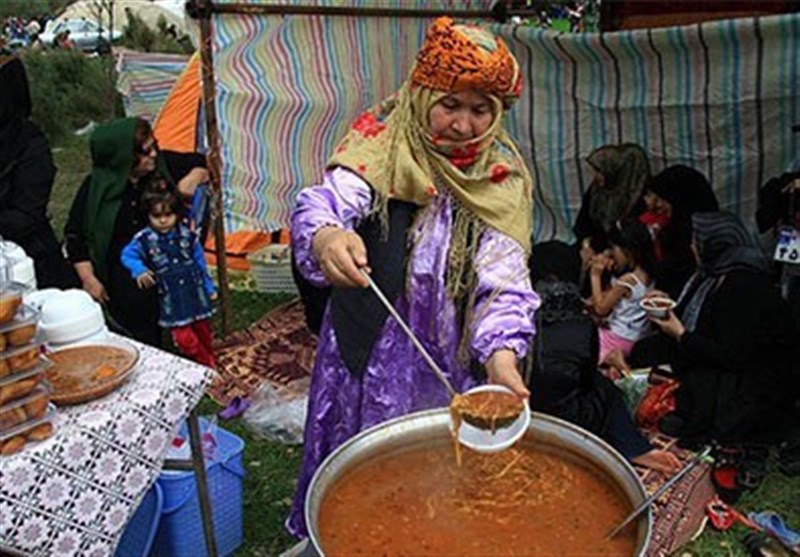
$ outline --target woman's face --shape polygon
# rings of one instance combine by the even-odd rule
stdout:
[[[596,171],[590,185],[590,189],[595,187],[600,188],[604,188],[606,180],[605,175],[598,171]]]
[[[154,137],[149,136],[142,145],[137,148],[135,154],[136,160],[133,168],[131,172],[131,176],[137,178],[144,176],[152,172],[156,169],[156,160],[158,152],[158,146]]]
[[[429,133],[435,138],[457,143],[467,141],[483,135],[489,128],[493,120],[493,106],[490,98],[474,90],[461,91],[463,92],[452,93],[439,100],[431,109],[429,113]]]
[[[661,214],[668,216],[671,216],[672,211],[672,207],[669,202],[650,190],[647,190],[644,195],[644,199],[647,206],[648,210],[654,213]]]

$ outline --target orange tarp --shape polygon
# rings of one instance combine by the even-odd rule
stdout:
[[[155,137],[161,149],[186,153],[197,151],[198,143],[196,135],[198,130],[200,104],[202,99],[200,67],[200,59],[196,52],[190,60],[171,92],[155,121],[153,128]]]

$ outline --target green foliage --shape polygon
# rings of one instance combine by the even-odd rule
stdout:
[[[23,58],[29,77],[33,109],[33,120],[41,127],[52,143],[58,142],[72,131],[86,125],[91,121],[102,122],[123,115],[121,102],[114,86],[113,71],[113,59],[106,57],[88,57],[75,51],[51,51],[47,52],[27,51]]]
[[[159,16],[157,23],[157,31],[151,28],[137,15],[130,11],[126,13],[127,19],[127,24],[123,32],[122,46],[138,51],[182,54],[190,54],[194,52],[194,48],[187,36],[178,37],[170,35],[167,21],[163,16]]]
[[[13,16],[28,19],[32,17],[37,17],[48,14],[55,14],[70,4],[72,0],[4,0],[0,2],[0,19]]]

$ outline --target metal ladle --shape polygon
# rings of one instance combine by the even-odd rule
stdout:
[[[517,425],[512,436],[487,432],[477,437],[471,437],[464,443],[464,424],[459,428],[458,435],[461,442],[480,452],[495,452],[512,444],[525,434],[530,418],[530,411],[526,402],[522,412],[510,427]],[[436,363],[410,328],[368,273],[362,269],[361,272],[368,282],[369,286],[411,341],[414,346],[452,398],[458,394],[444,373]],[[473,425],[482,421],[478,416],[468,422]],[[487,423],[485,427],[476,427],[475,429],[487,430],[491,427]]]

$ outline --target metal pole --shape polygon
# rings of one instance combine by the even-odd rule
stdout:
[[[330,16],[370,17],[415,18],[432,18],[446,15],[455,18],[493,18],[495,14],[491,11],[485,10],[460,10],[403,8],[399,9],[365,7],[360,8],[337,6],[318,6],[291,4],[287,5],[230,3],[218,4],[211,2],[210,9],[213,13],[226,14],[273,15],[307,15]]]
[[[192,458],[200,505],[206,548],[208,557],[218,557],[218,552],[216,544],[212,511],[205,468],[205,462],[202,447],[199,421],[197,416],[196,409],[193,409],[188,419],[188,426]]]
[[[215,86],[212,49],[211,4],[206,0],[195,0],[194,7],[199,18],[202,88],[205,113],[205,123],[208,148],[207,160],[212,190],[216,193],[213,197],[213,215],[215,246],[220,293],[221,315],[223,335],[228,334],[230,323],[230,296],[225,249],[225,238],[223,196],[220,173],[219,133],[215,103]]]

